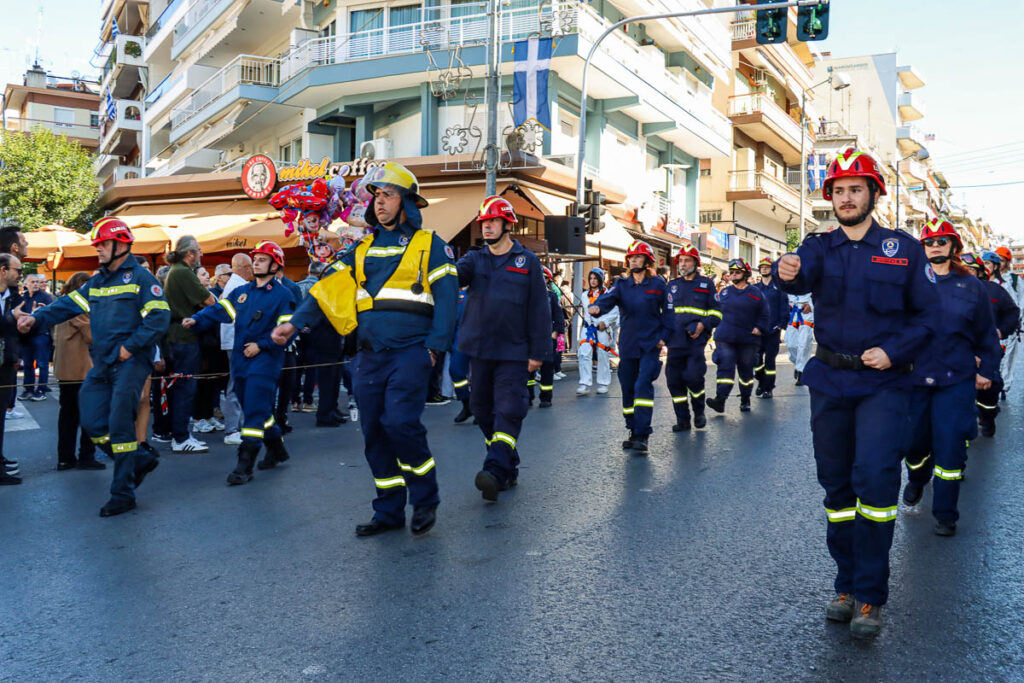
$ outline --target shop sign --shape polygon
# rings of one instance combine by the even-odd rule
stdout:
[[[242,173],[242,187],[246,194],[253,199],[263,199],[271,194],[279,182],[286,183],[314,180],[320,178],[341,176],[348,178],[359,178],[374,168],[384,165],[387,160],[361,158],[348,162],[333,162],[325,156],[319,163],[314,163],[309,159],[302,159],[295,165],[277,169],[273,161],[265,155],[260,154],[249,158],[243,166]]]

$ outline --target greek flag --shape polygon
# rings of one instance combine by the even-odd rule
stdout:
[[[551,129],[550,114],[548,103],[548,80],[552,47],[552,38],[531,38],[523,41],[517,41],[514,45],[513,112],[514,124],[518,127],[529,121],[535,121],[547,130]]]
[[[116,17],[112,19],[111,36],[112,40],[116,40],[120,34],[119,26]]]
[[[107,116],[110,121],[114,121],[116,118],[116,106],[108,88],[105,92],[106,96],[106,110]]]
[[[812,153],[808,155],[807,169],[808,177],[808,188],[811,193],[822,187],[827,171],[826,154],[816,154]]]

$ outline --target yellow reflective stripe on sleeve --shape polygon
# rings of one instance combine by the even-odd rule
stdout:
[[[688,401],[688,399],[686,395],[681,395],[683,396],[672,396],[672,399],[673,403],[684,403]]]
[[[427,278],[428,282],[432,284],[434,282],[438,279],[446,275],[458,276],[458,272],[456,268],[453,264],[447,263],[436,268],[428,273]]]
[[[376,488],[385,489],[392,488],[406,485],[404,478],[400,476],[380,479],[374,478]]]
[[[837,510],[826,509],[827,516],[829,522],[834,522],[851,521],[855,518],[856,512],[856,508],[853,507]]]
[[[233,322],[236,318],[236,311],[234,307],[228,299],[222,297],[218,302],[226,311],[229,315]]]
[[[691,390],[688,390],[689,396],[692,398],[698,398],[705,395],[705,390],[702,390],[696,393]]]
[[[420,476],[424,475],[435,467],[435,461],[432,457],[418,467],[413,467],[398,461],[400,469]]]
[[[391,247],[369,247],[366,252],[366,256],[377,257],[386,257],[405,254],[406,246],[393,246]]]
[[[884,508],[880,508],[869,506],[862,503],[858,498],[856,506],[857,512],[869,520],[883,523],[896,520],[897,515],[897,506],[893,506]]]
[[[505,443],[515,450],[516,447],[516,439],[510,435],[506,433],[502,432],[494,432],[492,436],[491,443],[497,441],[501,441]]]
[[[91,439],[92,443],[97,444],[102,444],[110,442],[110,435],[109,434],[99,437],[92,437]]]
[[[83,311],[87,313],[91,310],[88,302],[86,298],[82,294],[77,291],[73,291],[68,294],[70,299],[76,303]]]
[[[89,288],[89,297],[94,297],[116,296],[121,294],[132,293],[137,294],[140,288],[138,284],[129,284],[125,285],[97,288]]]
[[[921,468],[927,464],[931,457],[932,456],[928,455],[918,463],[914,464],[905,459],[906,466],[911,470],[917,470]]]
[[[267,429],[271,427],[275,424],[275,418],[272,416],[265,421],[264,425],[264,429]]]
[[[754,380],[752,379],[748,381],[745,381],[741,378],[739,382],[741,386],[750,386],[754,384]]]
[[[264,438],[264,430],[260,429],[252,428],[244,428],[244,426],[241,430],[241,434],[244,438],[246,436],[260,439]]]
[[[166,301],[160,300],[152,300],[145,304],[140,311],[141,317],[145,318],[152,310],[170,310],[169,305]]]
[[[648,407],[653,408],[654,403],[653,399],[634,399],[634,408],[641,407]]]
[[[120,453],[132,451],[137,449],[138,443],[136,442],[130,442],[126,443],[116,443],[112,444],[112,451],[115,453]]]
[[[765,374],[771,376],[772,376],[776,375],[777,371],[775,370],[765,370]]]
[[[684,306],[680,307],[675,307],[674,312],[678,314],[683,314],[687,313],[702,316],[712,316],[717,315],[720,319],[721,315],[718,311],[716,311],[709,309],[700,309],[695,307]]]
[[[724,378],[720,378],[716,380],[717,384],[734,384],[734,380],[732,379]]]
[[[719,319],[722,319],[722,314],[720,311],[712,309],[708,309],[707,311],[707,315],[711,317],[715,317]]]
[[[464,379],[453,383],[454,388],[461,388],[468,385],[469,384],[469,380],[468,379]]]
[[[282,315],[277,318],[276,325],[280,325],[286,322],[289,322],[292,318],[292,314],[285,314],[287,315]]]
[[[634,414],[634,409],[633,405],[628,407],[624,407],[623,410],[623,414],[626,415],[630,415]]]
[[[981,408],[990,410],[994,410],[998,407],[994,405],[988,405],[984,404],[979,401],[976,401],[976,405]]]
[[[765,365],[763,363],[762,365],[755,367],[753,370],[755,373],[764,370]]]
[[[540,389],[543,391],[553,391],[553,385],[548,385],[540,384]]]
[[[960,480],[962,477],[962,470],[947,470],[937,466],[935,466],[933,471],[934,475],[942,479],[952,481]]]

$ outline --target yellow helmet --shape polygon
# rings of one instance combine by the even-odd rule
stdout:
[[[364,181],[371,192],[378,187],[385,186],[391,186],[401,189],[404,195],[411,195],[419,208],[424,208],[428,206],[428,201],[418,193],[418,182],[415,175],[405,167],[394,162],[387,162],[382,165],[372,169],[366,174]]]

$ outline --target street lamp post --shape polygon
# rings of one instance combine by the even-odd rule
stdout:
[[[831,83],[834,90],[838,91],[850,86],[851,82],[847,75],[839,73],[831,73],[827,79],[801,92],[800,124],[800,157],[801,161],[800,170],[800,190],[799,223],[800,241],[802,242],[805,236],[805,207],[807,184],[805,145],[806,129],[806,117],[805,113],[807,92],[827,83]]]
[[[929,158],[930,154],[926,148],[922,147],[915,152],[900,159],[896,166],[896,191],[895,195],[896,205],[896,222],[895,229],[900,229],[900,174],[899,163],[908,159],[914,158],[915,160],[922,161]]]

